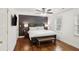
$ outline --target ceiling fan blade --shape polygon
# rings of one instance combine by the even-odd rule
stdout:
[[[53,14],[53,12],[46,12],[49,14]]]
[[[47,11],[52,11],[52,9],[48,9]]]
[[[43,11],[36,9],[36,11],[41,12]]]

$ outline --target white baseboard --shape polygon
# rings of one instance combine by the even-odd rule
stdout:
[[[20,36],[17,38],[24,38],[24,36]]]

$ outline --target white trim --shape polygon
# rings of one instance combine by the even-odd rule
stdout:
[[[24,36],[20,36],[17,38],[24,38]]]

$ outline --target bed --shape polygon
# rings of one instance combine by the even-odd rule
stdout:
[[[40,41],[40,40],[39,38],[44,38],[42,39],[41,39],[41,41],[45,41],[43,39],[45,38],[46,41],[46,38],[51,37],[49,40],[52,38],[54,38],[55,42],[53,43],[56,43],[56,33],[55,32],[51,30],[47,30],[44,28],[44,24],[38,25],[40,26],[32,24],[32,26],[29,26],[29,31],[28,32],[30,40],[34,41],[32,40],[36,41],[36,39],[39,39],[38,41]]]
[[[56,35],[56,33],[54,31],[50,30],[30,30],[28,31],[29,35],[31,41],[31,38],[36,37],[46,37]]]

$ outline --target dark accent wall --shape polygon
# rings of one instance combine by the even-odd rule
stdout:
[[[19,15],[19,36],[23,36],[24,34],[23,30],[24,32],[24,23],[29,23],[27,24],[32,23],[42,24],[43,23],[44,24],[48,22],[48,18],[46,17],[38,16],[26,15]]]

